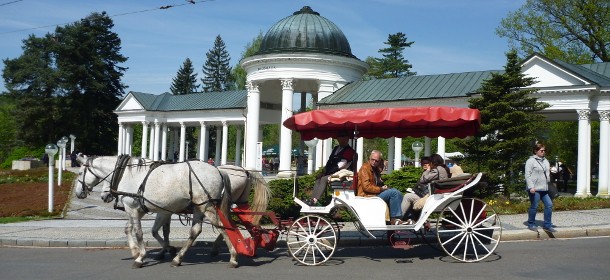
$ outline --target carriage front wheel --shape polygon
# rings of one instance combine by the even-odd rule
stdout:
[[[439,244],[448,255],[457,260],[464,262],[475,262],[483,260],[489,256],[494,252],[500,241],[502,228],[499,217],[493,208],[482,200],[477,198],[462,198],[449,203],[441,212],[436,223],[437,231],[437,237]]]
[[[315,265],[319,265],[330,259],[336,249],[337,241],[337,235],[333,226],[326,218],[315,215],[308,215],[299,218],[291,225],[287,233],[287,247],[292,257],[300,263],[311,266]]]

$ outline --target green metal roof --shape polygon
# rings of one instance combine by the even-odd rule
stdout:
[[[165,93],[157,95],[139,92],[130,92],[143,107],[148,111],[174,111],[197,110],[241,109],[246,108],[247,100],[247,90],[240,90],[238,91],[212,92],[187,94],[185,95],[173,95],[169,93]]]
[[[591,82],[600,86],[610,86],[610,78],[591,69],[592,68],[585,67],[585,65],[576,65],[561,61],[562,60],[554,60],[554,62],[558,64],[562,67],[583,78]],[[592,67],[592,65],[588,64]],[[604,67],[599,67],[602,68]]]
[[[504,71],[481,71],[477,72],[471,72],[434,75],[414,76],[397,78],[361,81],[351,83],[338,90],[333,94],[319,101],[318,104],[325,105],[347,103],[358,103],[381,102],[424,99],[466,97],[473,93],[480,88],[482,81],[490,78],[492,73],[501,73]]]
[[[283,19],[272,26],[265,35],[262,40],[260,49],[257,54],[289,53],[296,52],[322,53],[345,56],[355,58],[351,51],[351,48],[347,39],[341,30],[332,22],[311,9],[309,6],[304,6],[302,9]]]
[[[610,62],[602,62],[604,63],[585,64],[580,66],[595,72],[601,75],[607,80],[609,76],[610,78]]]

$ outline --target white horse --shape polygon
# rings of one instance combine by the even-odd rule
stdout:
[[[218,168],[228,174],[230,183],[230,202],[233,204],[247,204],[249,195],[253,187],[255,192],[251,207],[252,212],[262,212],[266,211],[271,192],[258,172],[248,172],[243,168],[235,166],[222,166]],[[113,197],[110,193],[110,178],[116,168],[117,157],[110,156],[108,157],[84,158],[77,158],[81,164],[79,175],[75,183],[75,192],[77,197],[84,199],[94,186],[102,184],[102,200],[108,202],[112,201]],[[175,254],[175,250],[169,243],[169,226],[171,218],[171,213],[167,211],[158,211],[156,217],[155,222],[153,226],[152,233],[155,238],[161,245],[162,249],[158,256],[161,259],[167,251],[171,254]],[[203,216],[198,212],[194,210],[193,223],[193,227],[200,232]],[[134,224],[130,218],[126,227],[126,233],[130,240]],[[223,234],[220,234],[215,243],[213,248],[212,255],[217,254],[217,249],[219,244],[222,240]],[[261,215],[257,215],[252,218],[252,224],[258,225]],[[163,226],[163,239],[159,236],[158,231]],[[175,257],[172,266],[179,265]],[[150,160],[144,164],[151,164]],[[186,210],[181,208],[180,212]],[[135,159],[132,164],[136,163]]]

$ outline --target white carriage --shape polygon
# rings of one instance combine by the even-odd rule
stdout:
[[[295,220],[287,230],[287,248],[294,259],[305,265],[319,265],[329,260],[335,251],[340,235],[339,228],[332,215],[343,208],[355,218],[354,225],[361,234],[370,238],[376,238],[372,231],[435,233],[437,243],[446,254],[459,261],[466,262],[476,262],[484,259],[493,254],[500,241],[502,229],[499,217],[493,208],[483,200],[468,195],[481,181],[483,173],[467,174],[430,184],[430,194],[419,214],[419,218],[413,225],[387,225],[387,204],[380,197],[361,197],[356,195],[357,177],[338,184],[331,184],[332,196],[327,206],[310,206],[297,197],[296,184],[293,194],[295,203],[301,206],[302,216]],[[298,114],[288,119],[284,125],[301,133],[301,137],[305,140],[317,137],[322,139],[335,136],[339,131],[352,130],[355,136],[364,138],[381,137],[430,136],[463,137],[475,134],[479,126],[479,111],[471,109],[444,107],[419,107],[412,108],[356,109],[334,110],[316,110]],[[399,237],[388,236],[393,245],[400,247],[402,243],[392,239]]]

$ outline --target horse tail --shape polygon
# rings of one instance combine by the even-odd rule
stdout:
[[[253,212],[265,212],[267,209],[269,201],[272,195],[272,193],[261,173],[257,172],[249,172],[250,176],[250,182],[254,189],[254,195],[252,201],[251,207],[250,207]],[[258,225],[263,215],[254,215],[252,221],[253,225]]]
[[[219,173],[220,174],[221,174],[223,185],[224,191],[221,197],[221,201],[220,206],[219,208],[223,215],[229,219],[231,218],[230,213],[231,199],[230,194],[231,196],[230,189],[230,178],[228,174],[222,170],[218,169]],[[225,227],[229,227],[231,225],[224,225]]]

